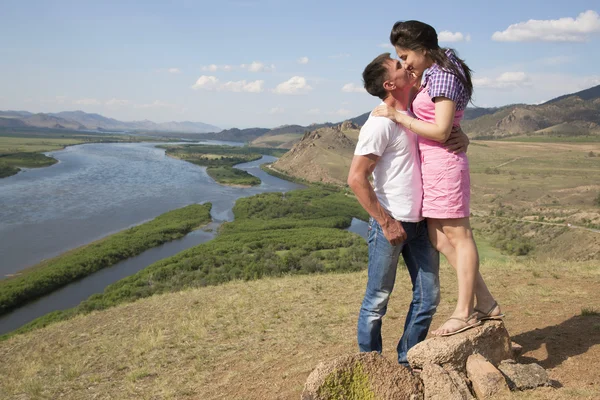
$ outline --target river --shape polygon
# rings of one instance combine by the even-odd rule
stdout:
[[[274,157],[266,156],[261,160],[238,166],[259,177],[263,184],[250,188],[237,188],[218,185],[206,173],[205,168],[166,156],[164,150],[155,147],[156,143],[115,143],[111,144],[83,144],[47,154],[60,161],[55,165],[39,169],[30,169],[8,178],[0,179],[0,278],[74,248],[151,219],[170,210],[194,203],[213,202],[212,217],[219,221],[232,220],[231,208],[238,198],[265,192],[293,190],[302,186],[270,176],[259,169],[259,164],[274,161]]]
[[[294,190],[303,186],[268,175],[260,169],[260,164],[277,160],[271,156],[236,166],[260,178],[263,183],[251,188],[234,188],[217,184],[205,173],[205,168],[166,156],[163,149],[155,148],[156,143],[114,144],[88,144],[75,146],[47,154],[59,160],[58,164],[43,169],[31,169],[0,181],[0,274],[5,275],[15,273],[30,265],[150,219],[170,210],[194,203],[211,202],[213,222],[204,228],[193,232],[178,240],[169,242],[95,273],[28,304],[0,318],[0,334],[9,332],[30,321],[51,311],[73,307],[94,293],[102,292],[106,286],[138,271],[152,263],[214,238],[216,229],[222,222],[233,220],[232,207],[237,199],[265,192]]]

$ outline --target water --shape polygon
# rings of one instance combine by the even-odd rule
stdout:
[[[261,178],[262,184],[252,188],[233,188],[216,184],[205,172],[205,168],[166,156],[165,151],[150,143],[117,144],[89,144],[69,147],[62,151],[47,153],[61,162],[50,167],[28,170],[8,178],[0,179],[0,277],[11,274],[41,261],[155,217],[170,210],[194,203],[213,202],[213,219],[224,221],[232,219],[231,208],[238,198],[269,191],[287,191],[301,186],[268,175],[258,168],[261,163],[275,161],[274,157],[265,156],[262,160],[242,165],[241,168]]]
[[[0,318],[0,334],[9,332],[34,319],[52,311],[74,307],[92,294],[102,292],[106,286],[136,272],[157,261],[213,238],[220,223],[233,220],[232,207],[237,199],[263,192],[286,191],[304,187],[269,175],[260,170],[260,164],[274,161],[275,157],[265,156],[260,160],[236,166],[260,178],[263,183],[251,188],[232,188],[219,185],[206,175],[205,168],[164,156],[164,150],[154,148],[154,144],[91,144],[72,147],[51,154],[61,162],[49,168],[28,171],[0,181],[0,274],[16,273],[23,267],[155,217],[167,211],[193,203],[212,202],[213,223],[178,240],[164,244],[79,280]]]

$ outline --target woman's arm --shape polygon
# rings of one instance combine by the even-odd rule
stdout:
[[[456,107],[455,102],[445,97],[437,97],[433,100],[435,104],[435,123],[431,123],[419,120],[409,115],[399,112],[393,108],[386,105],[382,105],[376,108],[373,112],[373,116],[381,116],[389,118],[393,120],[419,135],[427,139],[433,140],[442,143],[446,141],[450,135],[452,129]]]

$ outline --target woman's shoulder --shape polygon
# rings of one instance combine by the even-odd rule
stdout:
[[[426,78],[425,85],[429,95],[432,99],[436,97],[445,97],[450,99],[462,106],[462,104],[466,95],[466,89],[460,78],[454,74],[436,65]]]

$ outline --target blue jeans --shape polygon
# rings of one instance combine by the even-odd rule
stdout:
[[[426,221],[415,223],[401,222],[408,238],[401,244],[394,246],[386,239],[379,224],[372,217],[369,222],[368,245],[368,282],[358,321],[358,344],[361,352],[382,351],[382,339],[381,334],[382,318],[386,313],[388,301],[394,285],[399,256],[401,253],[411,278],[413,295],[405,322],[403,334],[397,346],[399,364],[407,364],[407,352],[414,345],[425,339],[433,317],[440,300],[439,275],[439,254],[429,240]]]

